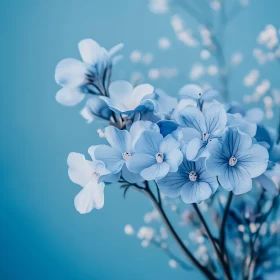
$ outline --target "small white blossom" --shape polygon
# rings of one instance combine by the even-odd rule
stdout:
[[[173,259],[170,259],[168,263],[171,268],[177,268],[178,267],[178,263]]]
[[[134,230],[132,226],[129,224],[127,224],[124,228],[124,230],[125,234],[129,235],[133,235],[134,234]]]
[[[164,14],[168,12],[169,10],[169,0],[149,0],[149,4],[148,5],[149,11],[155,14]]]
[[[165,50],[169,49],[171,45],[171,44],[169,39],[165,37],[163,37],[159,39],[158,44],[160,49]]]
[[[133,50],[130,56],[131,61],[135,63],[137,63],[141,61],[142,57],[142,53],[138,50],[134,50],[134,52]]]

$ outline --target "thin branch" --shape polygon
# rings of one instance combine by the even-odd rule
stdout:
[[[197,205],[198,204],[192,204],[196,212],[209,240],[213,248],[216,253],[217,257],[221,264],[227,279],[231,280],[232,279],[229,268],[225,262],[225,260],[218,247],[217,246],[216,242],[212,235],[208,226],[206,222]]]
[[[176,242],[181,249],[182,251],[188,258],[192,263],[195,266],[208,278],[206,279],[215,280],[216,280],[216,277],[212,275],[212,273],[205,267],[193,256],[191,252],[185,245],[173,227],[165,213],[163,209],[159,204],[159,203],[150,189],[147,181],[145,181],[146,189],[145,187],[145,192],[150,198],[154,204],[156,208],[160,214],[165,224]]]
[[[228,198],[225,208],[223,217],[220,230],[220,251],[222,256],[224,256],[226,253],[225,242],[226,224],[227,218],[229,213],[231,202],[232,202],[233,194],[234,193],[230,192]]]

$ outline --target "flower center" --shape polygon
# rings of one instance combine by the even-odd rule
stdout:
[[[96,172],[92,172],[92,177],[96,180],[98,180],[100,176],[100,174]]]
[[[200,98],[202,95],[201,91],[199,94]]]
[[[129,152],[126,152],[122,154],[122,156],[125,161],[129,159],[131,155]]]
[[[162,153],[157,153],[156,155],[156,159],[157,163],[162,163],[164,158]]]
[[[197,175],[195,171],[191,171],[189,174],[189,179],[194,182],[197,180]]]
[[[206,133],[202,133],[202,140],[206,142],[206,140],[207,142],[210,136],[210,134]]]
[[[237,162],[237,158],[233,156],[229,159],[229,165],[233,167],[234,166],[235,166]]]

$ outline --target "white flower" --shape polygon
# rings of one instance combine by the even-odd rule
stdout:
[[[124,232],[128,235],[133,235],[134,234],[134,230],[132,226],[129,224],[127,224],[124,228]]]
[[[68,155],[67,163],[69,167],[68,174],[71,180],[82,187],[82,189],[75,198],[74,203],[77,210],[82,214],[88,213],[95,208],[100,210],[104,204],[104,189],[105,185],[104,182],[99,182],[100,176],[105,175],[110,173],[104,166],[104,164],[100,162],[93,159],[93,161],[89,161],[85,159],[84,155],[77,153],[73,152]]]
[[[140,228],[138,232],[137,236],[139,239],[143,239],[149,241],[152,239],[155,233],[153,228],[149,227],[146,227],[144,226]]]

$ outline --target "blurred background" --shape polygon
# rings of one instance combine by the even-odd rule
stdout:
[[[219,30],[223,39],[224,55],[231,75],[228,84],[228,92],[231,100],[243,102],[249,107],[259,106],[264,110],[265,122],[275,127],[278,120],[280,79],[279,73],[279,52],[274,48],[280,23],[279,14],[280,2],[273,0],[176,1],[120,0],[5,0],[0,3],[1,53],[1,224],[1,279],[69,279],[87,280],[92,279],[112,280],[117,279],[185,279],[186,275],[192,279],[201,279],[193,270],[187,273],[180,268],[174,269],[160,249],[152,247],[142,248],[140,241],[124,233],[124,225],[131,224],[136,228],[142,225],[144,213],[153,209],[148,200],[137,193],[129,192],[127,198],[123,200],[123,193],[116,184],[105,188],[105,205],[103,209],[82,216],[74,209],[73,200],[81,188],[68,180],[66,160],[69,152],[74,151],[86,154],[88,147],[101,142],[96,131],[101,125],[97,123],[89,124],[79,115],[80,108],[69,108],[59,105],[55,100],[55,94],[60,87],[54,82],[54,68],[60,60],[67,57],[79,58],[77,43],[84,38],[92,38],[108,49],[120,42],[126,44],[122,52],[125,58],[117,66],[113,74],[114,78],[148,82],[174,96],[184,84],[191,82],[221,87],[218,75],[220,70],[216,60],[208,53],[207,33],[182,3],[191,2],[201,14],[215,18],[220,17],[221,5],[227,5],[228,11],[232,11],[232,19],[224,30]],[[277,28],[275,33],[269,24]]]

